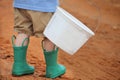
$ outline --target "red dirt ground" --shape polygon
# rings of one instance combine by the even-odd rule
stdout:
[[[59,52],[59,63],[63,64],[66,66],[67,70],[66,74],[58,78],[54,79],[55,80],[120,80],[120,0],[65,0],[61,0],[61,6],[84,23],[85,24],[94,31],[96,35],[91,38],[77,53],[72,56],[68,54],[61,50]],[[44,58],[42,52],[40,40],[41,42],[42,38],[39,38],[31,37],[31,40],[28,51],[27,59],[30,64],[35,66],[36,69],[34,74],[30,75],[27,75],[19,77],[13,77],[11,74],[11,70],[13,62],[13,51],[11,43],[11,37],[14,33],[13,28],[14,23],[13,14],[14,16],[12,5],[13,0],[0,0],[0,80],[52,80],[48,78],[45,78],[45,65]]]

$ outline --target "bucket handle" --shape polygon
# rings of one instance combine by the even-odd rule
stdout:
[[[96,32],[100,26],[100,22],[102,15],[101,14],[100,7],[97,6],[96,3],[90,0],[87,0],[89,3],[90,4],[96,8],[97,11],[98,9],[99,14],[97,22],[97,25],[95,29],[94,28],[94,32]]]
[[[100,21],[102,16],[101,13],[100,9],[96,4],[96,3],[90,0],[86,0],[90,5],[94,6],[99,13],[97,21],[97,23],[96,28],[92,31],[95,32],[96,32],[100,26]],[[63,2],[64,4],[64,1],[62,0],[60,0],[60,7]]]

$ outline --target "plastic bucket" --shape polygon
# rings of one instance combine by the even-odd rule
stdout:
[[[63,9],[59,7],[58,7],[56,11],[49,22],[46,28],[45,29],[43,34],[56,45],[63,50],[68,53],[72,55],[73,54],[77,52],[77,50],[79,50],[87,41],[90,37],[94,35],[94,32],[93,32],[86,26],[80,21],[73,16],[69,13]]]

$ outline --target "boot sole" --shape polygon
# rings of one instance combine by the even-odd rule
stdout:
[[[45,77],[50,78],[55,78],[63,75],[63,73],[64,75],[66,71],[62,72],[64,71],[60,72],[56,74],[48,76]]]
[[[35,72],[33,70],[29,70],[29,71],[17,72],[12,72],[12,75],[15,76],[20,76],[24,75],[33,74]]]

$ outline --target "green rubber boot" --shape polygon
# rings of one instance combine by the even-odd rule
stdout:
[[[58,48],[55,49],[55,50],[48,52],[44,49],[43,48],[44,54],[46,65],[46,77],[51,78],[55,78],[62,75],[66,72],[66,68],[62,65],[57,63],[57,62]]]
[[[23,45],[26,39],[27,40],[29,41],[29,39],[27,38],[24,40],[22,46],[18,47],[15,46],[14,42],[15,36],[13,36],[12,39],[14,54],[14,62],[12,70],[12,74],[16,76],[22,76],[20,75],[30,74],[34,73],[34,67],[29,65],[26,60],[26,56],[28,45],[27,46],[23,46]]]

